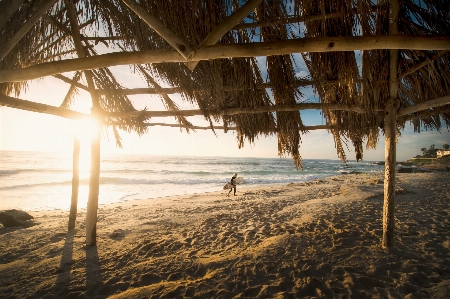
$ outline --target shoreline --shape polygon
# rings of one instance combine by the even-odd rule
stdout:
[[[394,248],[390,253],[381,248],[383,196],[383,173],[371,174],[346,174],[282,186],[238,188],[238,196],[227,197],[225,191],[152,199],[136,200],[98,206],[97,246],[85,247],[85,209],[79,209],[75,231],[67,233],[68,210],[30,212],[39,224],[30,228],[16,229],[0,228],[0,298],[175,298],[179,297],[200,298],[295,298],[302,297],[345,298],[349,297],[446,298],[450,289],[450,193],[448,189],[449,173],[396,174],[396,231]]]

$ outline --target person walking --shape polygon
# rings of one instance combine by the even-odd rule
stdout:
[[[231,186],[232,185],[230,190],[227,196],[229,197],[232,190],[234,189],[234,196],[236,196],[236,182],[235,180],[237,176],[236,172],[232,177],[230,181]]]

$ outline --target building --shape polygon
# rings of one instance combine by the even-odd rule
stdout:
[[[436,150],[437,158],[442,158],[442,157],[450,155],[450,150],[438,150],[437,152]]]

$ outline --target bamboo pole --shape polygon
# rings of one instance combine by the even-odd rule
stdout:
[[[143,7],[138,4],[133,0],[121,0],[126,5],[135,13],[146,23],[174,48],[185,60],[189,60],[189,56],[192,52],[192,51],[187,43],[182,40],[171,31],[162,23],[156,18],[149,14]]]
[[[388,250],[393,247],[395,226],[394,218],[395,206],[395,190],[396,144],[396,129],[397,131],[396,113],[399,106],[398,91],[399,86],[398,75],[398,57],[399,53],[397,49],[390,50],[389,73],[389,91],[390,97],[387,101],[385,107],[384,129],[385,135],[385,168],[384,191],[383,220],[383,231],[382,246]],[[398,0],[391,0],[389,14],[389,34],[398,34],[398,19],[399,5]]]
[[[15,33],[12,38],[3,44],[0,53],[0,60],[2,60],[15,46],[22,38],[34,25],[41,17],[43,14],[49,10],[51,6],[53,6],[56,0],[47,0],[42,4],[40,4],[36,11],[33,14],[19,30]]]
[[[229,31],[238,23],[253,11],[263,0],[250,0],[224,20],[211,32],[208,35],[197,48],[201,48],[205,46],[210,46],[215,44]],[[194,70],[197,65],[200,61],[195,61],[191,62],[184,63],[190,70]]]
[[[73,161],[73,165],[72,188],[72,192],[70,209],[68,225],[68,229],[69,231],[74,229],[76,220],[77,212],[78,195],[79,187],[79,170],[80,148],[80,140],[74,134],[74,140]]]
[[[195,61],[226,58],[233,57],[252,57],[278,55],[306,52],[325,52],[344,51],[390,49],[433,50],[450,50],[450,36],[433,36],[383,35],[375,36],[337,37],[326,37],[308,38],[270,42],[262,42],[208,46],[198,50],[190,60]],[[187,62],[176,50],[162,49],[164,50],[151,50],[136,52],[116,52],[90,57],[64,60],[44,63],[20,69],[8,70],[0,70],[0,83],[7,82],[18,82],[30,80],[61,73],[80,70],[87,70],[120,65],[178,62]]]
[[[86,246],[96,246],[96,232],[97,216],[99,191],[100,173],[100,126],[94,128],[91,143],[91,160],[89,186],[89,193],[86,216]],[[73,39],[78,56],[81,58],[85,58],[85,50],[82,45],[80,32],[73,0],[65,0],[65,4],[67,8],[68,15],[71,26]],[[84,73],[91,96],[92,102],[92,108],[91,113],[94,119],[98,117],[100,108],[97,95],[95,89],[95,85],[90,71],[85,71]]]

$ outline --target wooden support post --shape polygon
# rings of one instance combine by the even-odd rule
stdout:
[[[390,96],[386,103],[385,108],[384,130],[385,136],[385,169],[384,192],[383,221],[383,233],[382,246],[386,249],[390,249],[393,247],[395,222],[394,224],[395,198],[396,144],[396,119],[397,109],[399,108],[398,91],[398,50],[390,50],[389,73],[389,90]],[[389,27],[389,34],[398,34],[398,17],[399,5],[398,0],[390,0]]]
[[[99,125],[93,128],[94,132],[91,142],[91,163],[89,187],[89,193],[86,216],[86,246],[96,246],[96,233],[97,215],[99,190],[100,172],[100,136],[101,126]],[[75,8],[74,0],[65,0],[74,42],[77,53],[80,58],[85,58],[85,50],[82,44]],[[92,100],[92,109],[91,113],[94,119],[98,119],[101,110],[94,83],[91,71],[85,71],[84,73],[91,96]]]
[[[80,140],[75,135],[74,138],[73,161],[73,165],[72,188],[72,193],[70,209],[68,227],[69,231],[74,229],[76,220],[77,210],[78,197],[79,183],[79,170],[80,148]]]
[[[99,190],[100,168],[100,138],[101,136],[100,131],[100,126],[94,128],[94,133],[92,137],[91,144],[91,160],[90,171],[89,190],[89,194],[87,206],[86,219],[86,246],[96,246],[96,230],[97,218],[98,202]]]

